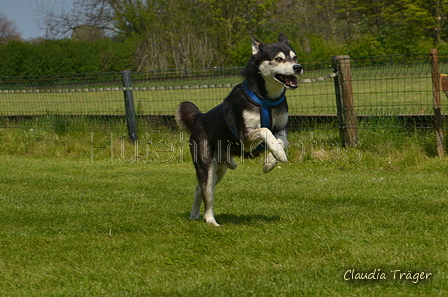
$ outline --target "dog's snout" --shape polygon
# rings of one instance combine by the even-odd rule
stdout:
[[[303,71],[303,67],[299,64],[297,64],[293,66],[293,69],[296,73],[301,74]]]

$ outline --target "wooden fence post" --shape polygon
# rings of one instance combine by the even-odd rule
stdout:
[[[336,101],[338,112],[338,118],[342,142],[344,147],[347,146],[356,146],[358,142],[357,120],[355,110],[351,80],[350,57],[346,55],[332,56],[333,70],[339,74],[335,78],[335,85]]]
[[[128,132],[129,138],[132,142],[136,142],[138,140],[137,131],[136,116],[135,112],[133,95],[132,90],[131,76],[129,70],[122,71],[122,76],[123,88],[125,108],[127,121]]]
[[[436,135],[437,152],[439,157],[442,157],[444,154],[444,138],[442,126],[441,101],[440,95],[441,85],[441,77],[439,73],[438,62],[438,49],[430,49],[431,62],[432,84],[433,91],[434,113],[434,125],[433,125]]]

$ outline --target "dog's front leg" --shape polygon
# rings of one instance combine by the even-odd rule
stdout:
[[[286,132],[284,138],[279,134],[279,138],[277,139],[268,128],[262,127],[263,128],[255,129],[251,130],[248,134],[248,141],[253,142],[259,140],[261,140],[265,142],[269,150],[277,160],[283,163],[287,162],[287,157],[284,148],[286,147],[285,142],[287,143],[286,136]]]
[[[269,152],[264,162],[263,171],[265,173],[267,173],[271,171],[276,166],[278,162],[276,158],[273,156],[272,152]],[[283,149],[287,149],[286,148],[288,144],[286,133],[286,130],[282,130],[274,135],[277,139],[278,143],[282,145]]]

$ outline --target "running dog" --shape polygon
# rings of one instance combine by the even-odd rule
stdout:
[[[223,177],[228,169],[235,169],[237,165],[234,160],[233,156],[255,156],[264,151],[265,155],[263,171],[266,173],[272,170],[278,162],[287,162],[287,157],[285,151],[287,145],[286,128],[288,117],[288,107],[285,94],[285,89],[296,89],[298,85],[297,75],[303,74],[303,67],[297,63],[297,56],[285,35],[281,32],[276,43],[264,44],[252,36],[252,56],[242,73],[245,78],[243,82],[235,86],[223,102],[206,113],[201,113],[197,106],[190,102],[182,102],[177,110],[176,121],[181,129],[191,134],[189,143],[198,181],[194,196],[194,201],[190,216],[191,221],[200,219],[200,207],[203,200],[205,206],[204,219],[207,223],[218,226],[213,212],[214,190],[216,185]]]

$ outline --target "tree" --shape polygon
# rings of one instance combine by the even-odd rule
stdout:
[[[17,27],[13,21],[9,19],[6,15],[0,13],[0,43],[5,44],[6,44],[10,41],[15,40],[21,40],[21,33],[19,32]]]
[[[279,0],[250,0],[246,1],[236,0],[198,0],[200,9],[206,16],[210,25],[208,32],[209,36],[213,36],[217,46],[222,55],[229,58],[222,61],[228,63],[238,55],[235,51],[238,47],[238,43],[248,40],[249,32],[253,31],[267,20],[272,9]]]
[[[444,40],[448,40],[448,0],[236,0],[74,0],[74,7],[69,9],[57,8],[56,2],[61,0],[54,0],[48,4],[40,4],[40,12],[43,17],[40,24],[47,34],[48,39],[69,38],[80,41],[92,41],[99,38],[108,38],[123,45],[126,53],[132,53],[132,70],[143,71],[170,68],[201,68],[230,65],[244,65],[250,55],[250,31],[266,42],[275,41],[279,32],[285,33],[301,59],[306,60],[328,59],[333,54],[348,54],[355,56],[425,52],[431,47],[437,45],[442,49]]]
[[[42,2],[38,4],[37,12],[42,16],[38,26],[46,32],[46,37],[50,39],[55,39],[66,38],[74,36],[79,40],[81,38],[86,41],[94,40],[104,36],[108,36],[112,35],[115,29],[111,24],[112,15],[113,11],[109,4],[109,0],[74,0],[73,7],[67,10],[63,7],[59,9],[55,2]]]
[[[196,0],[169,0],[165,1],[151,0],[129,0],[125,1],[111,0],[110,4],[114,12],[113,23],[117,32],[116,38],[131,43],[135,46],[135,69],[140,70],[147,70],[162,69],[171,67],[180,68],[202,68],[211,67],[213,62],[219,61],[219,53],[207,32],[210,25],[205,18],[200,6]]]
[[[277,1],[273,0],[263,0],[265,1],[255,0],[244,1],[236,0],[199,0],[199,2],[203,4],[204,11],[212,21],[214,25],[213,30],[217,33],[221,33],[220,36],[224,38],[223,46],[231,47],[242,34],[247,34],[247,31],[264,22],[267,13]]]

